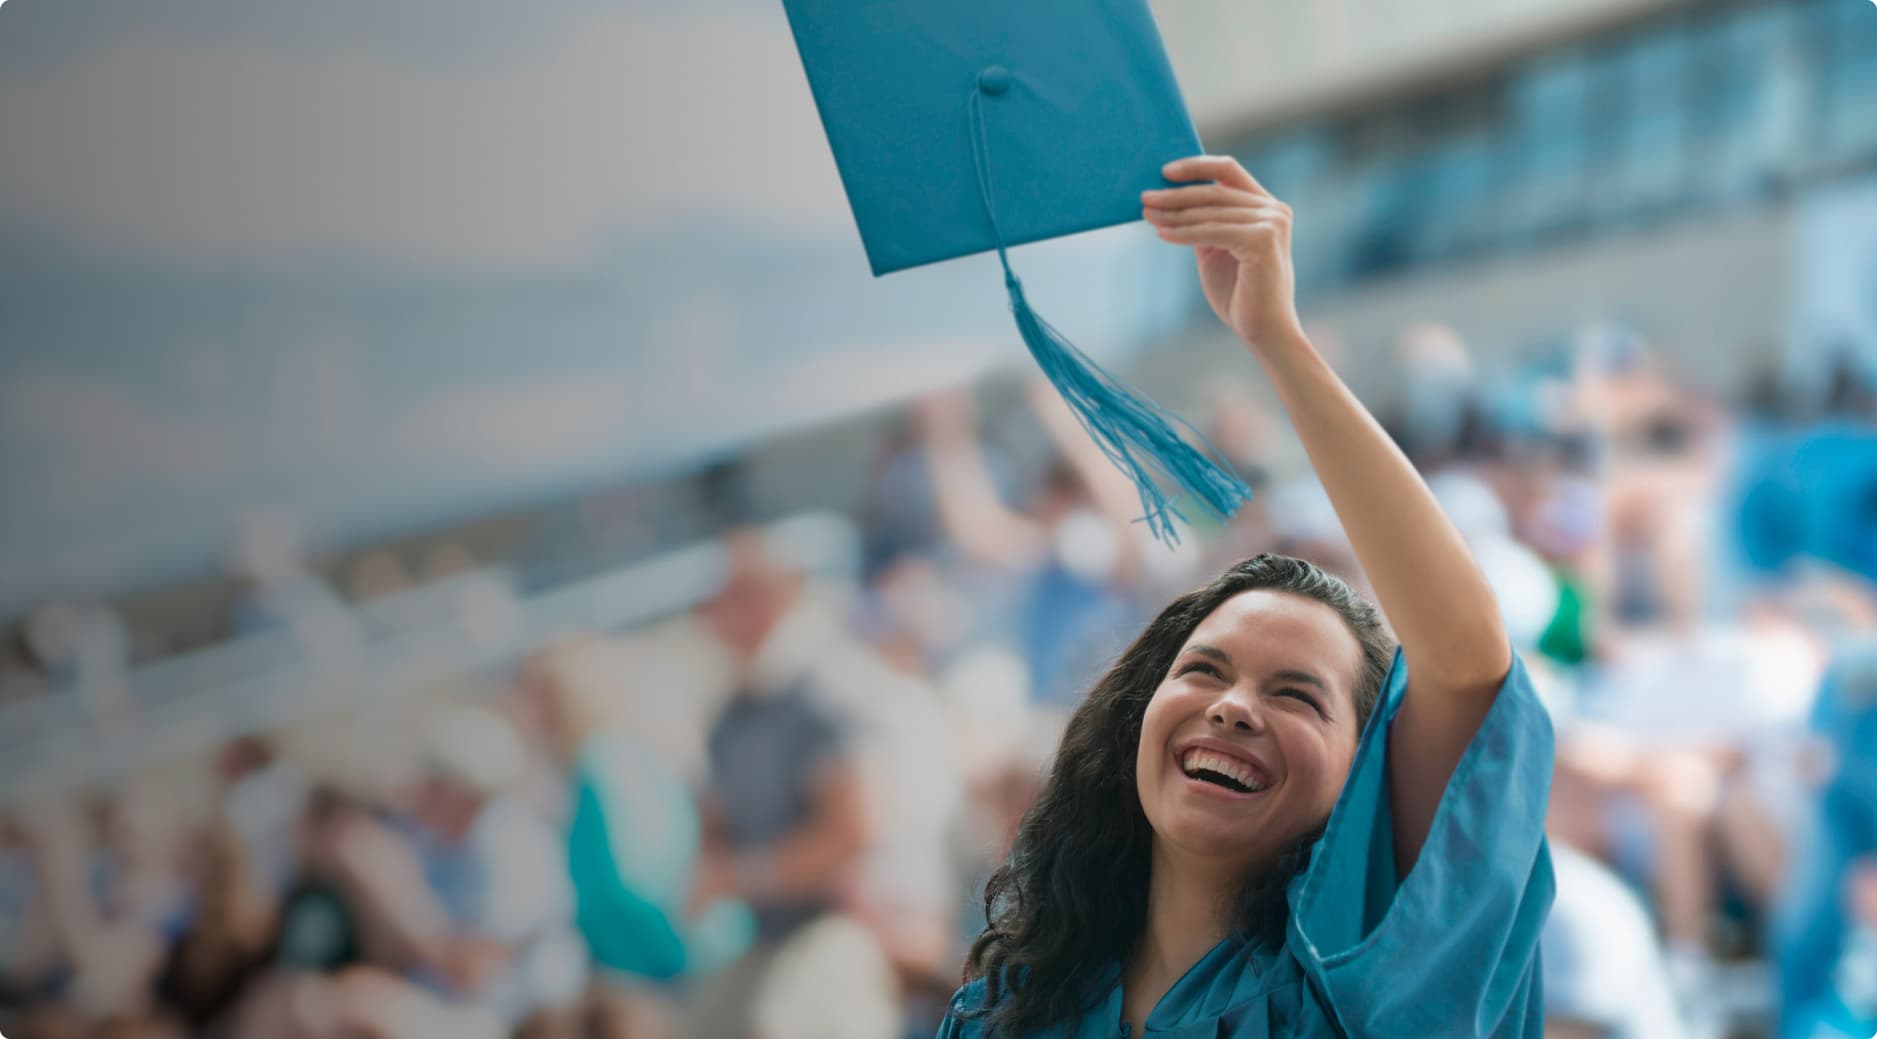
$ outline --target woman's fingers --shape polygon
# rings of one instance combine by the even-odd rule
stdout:
[[[1269,193],[1236,159],[1229,156],[1202,155],[1185,158],[1166,164],[1161,172],[1167,179],[1175,181],[1200,180],[1212,180],[1227,186],[1253,192],[1268,197]]]
[[[1217,184],[1199,184],[1175,188],[1149,190],[1142,192],[1141,199],[1144,206],[1167,209],[1201,206],[1246,206],[1269,205],[1277,200],[1243,189]]]
[[[1156,226],[1156,232],[1162,240],[1172,244],[1195,246],[1208,246],[1231,250],[1252,246],[1277,237],[1281,232],[1281,226],[1273,221],[1265,220],[1251,223],[1213,223],[1184,226]]]
[[[1163,209],[1149,206],[1143,210],[1143,218],[1158,226],[1183,226],[1212,223],[1250,223],[1262,220],[1283,218],[1283,214],[1267,205],[1262,207],[1246,206],[1202,206],[1184,209]]]

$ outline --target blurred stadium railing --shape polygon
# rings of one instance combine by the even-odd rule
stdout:
[[[484,568],[349,610],[350,631],[344,640],[323,640],[316,646],[287,629],[266,630],[139,667],[127,679],[132,714],[117,726],[93,717],[84,691],[0,705],[0,805],[75,787],[111,782],[157,763],[207,751],[237,737],[290,726],[338,709],[391,699],[453,678],[503,667],[569,633],[630,630],[697,605],[720,585],[726,564],[723,543],[712,540],[689,545],[637,563],[527,595],[518,595],[516,574],[502,567]],[[860,541],[850,521],[837,513],[795,514],[768,526],[765,538],[778,557],[810,574],[851,578],[860,570]]]

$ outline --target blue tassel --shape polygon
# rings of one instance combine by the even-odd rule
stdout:
[[[1160,471],[1222,518],[1229,518],[1252,494],[1249,486],[1209,454],[1194,447],[1173,427],[1176,422],[1204,443],[1196,429],[1132,390],[1100,367],[1031,309],[1009,261],[1008,246],[997,217],[985,131],[982,93],[1003,94],[1009,83],[980,76],[980,88],[970,92],[968,106],[975,169],[987,219],[1005,277],[1015,321],[1030,353],[1085,430],[1115,466],[1134,482],[1144,507],[1144,520],[1156,538],[1172,547],[1180,542],[1174,519],[1186,519],[1156,482],[1152,469]]]
[[[1143,518],[1156,538],[1171,546],[1180,542],[1174,519],[1187,519],[1157,483],[1151,470],[1157,469],[1220,517],[1230,517],[1252,494],[1250,487],[1228,468],[1181,437],[1175,423],[1204,440],[1192,427],[1112,376],[1044,320],[1027,303],[1020,280],[1006,267],[1006,284],[1017,327],[1033,358],[1089,435],[1113,463],[1135,483],[1145,511]]]

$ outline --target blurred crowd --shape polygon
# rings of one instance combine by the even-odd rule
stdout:
[[[1089,684],[1163,603],[1234,561],[1267,550],[1302,556],[1364,585],[1335,517],[1282,419],[1249,383],[1211,381],[1195,413],[1211,443],[1257,491],[1229,522],[1189,510],[1180,545],[1156,544],[1136,520],[1140,503],[1045,386],[998,410],[964,389],[922,399],[896,418],[850,511],[865,550],[855,575],[808,573],[753,525],[722,538],[720,580],[703,606],[636,631],[572,633],[504,674],[496,693],[437,702],[382,769],[324,770],[266,732],[229,743],[216,758],[214,796],[185,812],[152,783],[18,802],[0,815],[0,1029],[10,1036],[584,1036],[866,1039],[931,1035],[958,980],[964,947],[983,924],[982,885],[1004,856],[1065,719]],[[1654,1039],[1872,1034],[1877,1022],[1877,393],[1850,362],[1813,386],[1765,376],[1743,400],[1719,400],[1624,328],[1591,327],[1522,369],[1485,371],[1449,328],[1404,329],[1382,417],[1474,547],[1556,721],[1559,741],[1550,823],[1560,894],[1543,946],[1552,1033]],[[346,603],[261,541],[244,623],[341,643]],[[109,624],[70,621],[38,642],[71,669],[109,654]],[[76,683],[122,699],[122,683]]]

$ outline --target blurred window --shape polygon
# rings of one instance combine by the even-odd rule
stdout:
[[[1429,157],[1429,217],[1421,230],[1421,252],[1423,259],[1438,260],[1462,253],[1481,239],[1492,218],[1497,169],[1490,139],[1485,133],[1468,130],[1446,141]]]
[[[1597,71],[1592,119],[1592,177],[1596,187],[1591,199],[1594,220],[1600,224],[1625,225],[1656,217],[1672,209],[1683,191],[1690,49],[1687,35],[1678,24],[1632,40],[1606,56]]]
[[[1689,111],[1692,132],[1690,162],[1695,173],[1690,182],[1696,200],[1729,202],[1763,191],[1776,181],[1795,156],[1801,112],[1797,111],[1795,91],[1802,87],[1800,57],[1788,8],[1771,5],[1744,10],[1722,11],[1698,20],[1691,32],[1693,87]]]
[[[1830,3],[1822,1],[1810,4],[1812,16],[1824,25],[1822,60],[1814,63],[1820,77],[1821,143],[1828,158],[1837,163],[1877,160],[1877,12],[1865,3]]]
[[[1506,215],[1506,231],[1515,247],[1571,228],[1585,212],[1592,65],[1581,50],[1572,48],[1545,54],[1520,73],[1510,90],[1507,133],[1512,151],[1511,162],[1517,178]]]
[[[1623,229],[1786,192],[1814,178],[1838,177],[1877,162],[1877,15],[1864,0],[1761,0],[1675,9],[1646,24],[1546,50],[1465,82],[1344,114],[1311,117],[1243,143],[1237,151],[1263,183],[1310,216],[1297,229],[1298,290],[1305,297],[1420,264],[1491,252],[1516,252],[1584,232]]]

